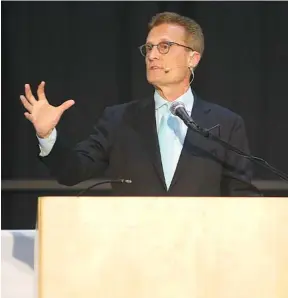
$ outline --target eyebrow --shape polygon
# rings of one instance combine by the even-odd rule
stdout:
[[[160,42],[167,41],[165,42],[171,41],[171,39],[165,38],[161,38],[159,42]],[[146,41],[146,43],[153,43],[150,41]]]

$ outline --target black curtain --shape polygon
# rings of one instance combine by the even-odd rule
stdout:
[[[23,115],[24,111],[18,96],[24,92],[24,83],[30,83],[35,91],[41,80],[46,80],[46,93],[49,101],[55,106],[68,99],[74,99],[77,103],[65,113],[59,125],[73,144],[89,134],[93,124],[106,106],[126,102],[151,94],[153,90],[146,82],[144,60],[137,47],[146,42],[147,24],[154,14],[164,11],[173,11],[194,18],[202,26],[205,37],[205,49],[203,59],[198,66],[192,87],[204,99],[222,105],[241,115],[245,121],[252,153],[265,159],[281,170],[288,172],[287,116],[288,104],[286,88],[286,80],[288,76],[288,3],[282,2],[144,2],[2,2],[2,179],[31,179],[50,178],[47,170],[37,159],[38,147],[33,128]],[[15,198],[16,194],[2,194],[2,216],[4,212],[4,225],[16,227],[22,224],[15,210],[25,212],[25,219],[35,217],[35,202],[30,197],[36,198],[38,194],[26,194],[26,199]],[[255,178],[273,179],[276,177],[260,167],[255,167]]]

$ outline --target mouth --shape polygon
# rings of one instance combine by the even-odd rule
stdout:
[[[151,66],[150,65],[149,70],[158,70],[162,69],[162,67],[156,66]]]

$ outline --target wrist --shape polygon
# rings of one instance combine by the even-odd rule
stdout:
[[[53,130],[52,128],[47,134],[44,134],[46,135],[36,133],[39,138],[44,139],[49,138],[49,137],[51,134]]]

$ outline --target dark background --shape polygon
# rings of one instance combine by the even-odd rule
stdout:
[[[25,119],[19,97],[24,91],[24,83],[30,83],[35,91],[41,80],[46,81],[46,94],[51,104],[58,105],[68,99],[74,99],[77,103],[64,114],[59,126],[66,134],[72,144],[86,137],[91,130],[93,124],[106,106],[130,101],[149,94],[153,91],[146,81],[144,60],[137,47],[146,42],[147,24],[154,14],[164,11],[173,11],[193,18],[202,26],[205,37],[205,49],[203,58],[197,69],[192,87],[203,99],[222,105],[241,115],[245,120],[251,151],[283,171],[288,172],[288,144],[287,140],[288,130],[287,112],[288,108],[287,89],[288,65],[288,2],[141,2],[132,2],[2,2],[2,186],[4,181],[51,179],[47,170],[38,160],[37,156],[39,152],[34,130],[29,121]],[[2,229],[25,229],[34,227],[36,213],[37,197],[42,194],[56,195],[60,193],[56,190],[52,191],[42,189],[35,190],[7,189],[2,188]],[[255,179],[278,179],[264,169],[255,167]]]

